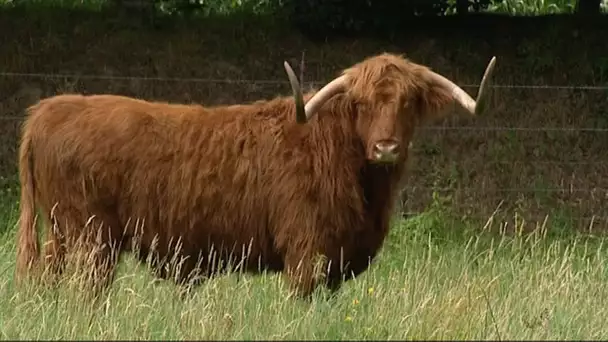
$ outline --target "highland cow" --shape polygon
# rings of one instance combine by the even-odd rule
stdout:
[[[84,239],[94,256],[95,283],[104,287],[110,284],[120,252],[132,250],[131,242],[136,236],[140,244],[139,259],[154,255],[154,268],[161,277],[169,277],[164,267],[169,258],[183,258],[181,270],[171,273],[180,284],[211,275],[208,259],[215,253],[218,260],[246,253],[240,267],[253,272],[263,269],[284,272],[295,292],[307,296],[321,283],[335,290],[348,277],[354,277],[366,270],[381,247],[389,229],[389,221],[401,180],[412,134],[420,122],[439,118],[449,104],[458,103],[472,114],[480,113],[484,91],[496,59],[488,64],[476,101],[449,80],[401,56],[384,53],[355,64],[318,91],[303,95],[297,79],[288,63],[284,63],[293,91],[293,97],[282,97],[245,104],[210,107],[153,102],[113,95],[60,95],[44,99],[29,108],[23,129],[19,157],[21,192],[17,261],[17,279],[21,279],[37,262],[39,252],[35,222],[35,209],[41,209],[47,233],[44,262],[56,273],[61,272],[65,253],[71,250],[76,238]],[[178,239],[181,249],[171,247]]]

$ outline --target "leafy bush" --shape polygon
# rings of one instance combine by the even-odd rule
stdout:
[[[184,15],[200,14],[205,15],[213,15],[232,14],[236,12],[240,12],[253,14],[266,13],[281,8],[283,4],[283,0],[217,0],[213,1],[199,0],[150,0],[156,2],[156,7],[164,13]]]
[[[547,14],[570,13],[574,13],[576,2],[569,0],[506,0],[504,1],[494,1],[488,9],[493,12],[504,13],[512,15],[530,15]]]

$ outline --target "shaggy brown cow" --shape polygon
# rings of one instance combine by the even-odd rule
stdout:
[[[154,252],[159,270],[172,256],[186,257],[180,272],[173,275],[180,283],[192,280],[195,275],[211,275],[205,263],[213,248],[224,260],[232,254],[248,254],[241,266],[253,272],[262,268],[286,272],[292,288],[307,296],[320,281],[315,266],[322,266],[324,282],[333,289],[338,288],[345,272],[354,276],[364,271],[381,246],[389,228],[389,220],[414,129],[420,121],[437,117],[447,105],[457,102],[473,114],[480,112],[480,105],[452,82],[422,66],[399,56],[385,53],[367,59],[351,67],[316,93],[303,96],[293,70],[284,63],[296,98],[283,97],[241,105],[209,107],[151,102],[114,95],[60,95],[45,99],[28,109],[29,115],[24,125],[20,150],[21,210],[18,239],[17,278],[21,278],[38,258],[38,244],[34,224],[36,206],[43,211],[47,230],[46,263],[60,273],[64,254],[74,245],[69,241],[98,234],[96,239],[85,239],[94,253],[99,278],[97,284],[108,285],[118,259],[108,246],[117,246],[119,252],[131,249],[131,239],[137,236],[141,245],[140,259]],[[479,90],[480,97],[494,64],[494,58],[489,65]],[[181,238],[181,249],[177,252],[170,245]],[[49,227],[51,222],[57,223],[56,230]],[[136,219],[144,224],[135,228]]]

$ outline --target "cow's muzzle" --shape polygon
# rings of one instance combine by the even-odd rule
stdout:
[[[372,161],[379,163],[392,163],[396,162],[399,158],[400,151],[400,147],[399,143],[390,141],[382,141],[374,144],[372,151]]]

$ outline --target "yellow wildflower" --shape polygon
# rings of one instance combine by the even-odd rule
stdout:
[[[352,321],[352,317],[350,316],[346,316],[345,321],[350,322],[348,321]]]
[[[373,294],[374,290],[374,289],[375,288],[372,287],[368,288],[368,293],[369,295]]]

